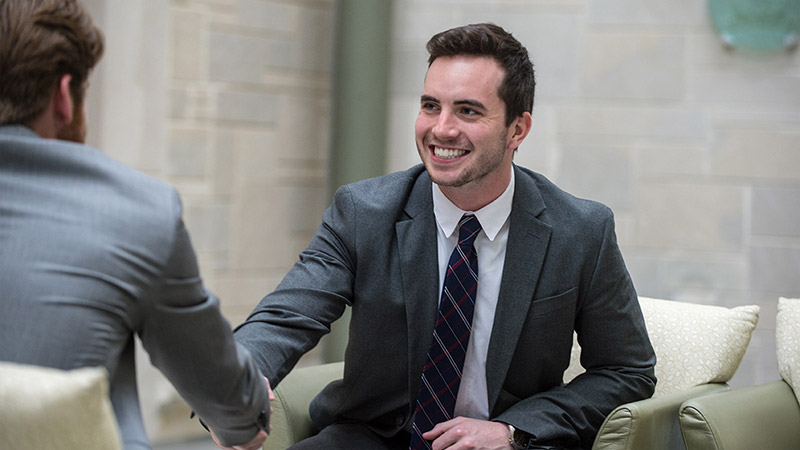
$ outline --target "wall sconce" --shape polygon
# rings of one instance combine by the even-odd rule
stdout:
[[[800,0],[708,0],[708,5],[712,22],[725,46],[732,49],[769,50],[777,50],[781,49],[792,50],[797,47],[800,31]]]

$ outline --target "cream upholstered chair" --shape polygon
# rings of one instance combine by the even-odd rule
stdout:
[[[593,449],[681,449],[683,445],[678,418],[680,404],[689,399],[729,389],[727,383],[738,368],[758,319],[759,306],[744,306],[733,308],[701,305],[641,297],[640,302],[646,323],[657,357],[656,374],[658,382],[653,398],[622,405],[609,414],[598,433]],[[273,429],[263,448],[269,450],[282,450],[315,432],[307,411],[311,400],[327,383],[342,377],[343,363],[339,362],[293,370],[276,388],[271,421]],[[583,371],[579,361],[580,349],[577,343],[573,346],[572,363],[565,373],[564,381],[568,382]]]
[[[121,448],[121,438],[108,394],[108,376],[105,368],[82,368],[69,371],[4,362],[0,362],[0,449],[29,450],[51,449],[70,450],[112,450]]]
[[[788,449],[800,449],[800,299],[780,298],[778,304],[778,311],[776,325],[776,343],[778,363],[781,380],[757,386],[752,386],[688,401],[680,407],[680,424],[686,446],[689,450]]]

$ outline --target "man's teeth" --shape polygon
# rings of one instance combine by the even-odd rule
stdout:
[[[465,150],[443,149],[445,148],[434,147],[434,155],[439,158],[446,159],[451,159],[459,157],[465,154],[466,152]]]

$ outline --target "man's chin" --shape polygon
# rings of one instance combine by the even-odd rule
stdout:
[[[441,187],[459,187],[463,186],[468,182],[464,180],[464,177],[459,174],[451,173],[443,173],[435,171],[428,170],[428,174],[432,181]]]

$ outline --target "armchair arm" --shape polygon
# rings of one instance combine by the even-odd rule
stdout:
[[[270,418],[272,430],[263,447],[264,450],[283,450],[305,438],[312,436],[316,432],[309,416],[309,406],[313,398],[329,383],[343,376],[344,362],[336,362],[321,365],[299,368],[292,371],[282,380],[274,390],[275,399],[272,403],[273,412]]]
[[[777,449],[800,448],[800,407],[790,386],[781,380],[771,383],[739,389],[728,392],[690,400],[683,404],[680,411],[680,424],[687,449],[748,449],[752,448]]]
[[[681,406],[686,400],[714,393],[723,392],[730,389],[726,383],[711,383],[692,387],[686,390],[654,398],[646,399],[622,405],[618,407],[607,416],[596,437],[592,450],[631,450],[635,449],[668,450],[684,448],[678,421],[678,412]]]

